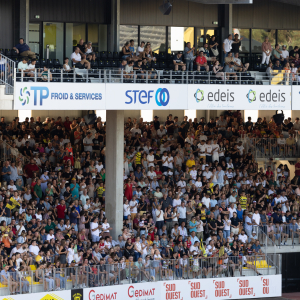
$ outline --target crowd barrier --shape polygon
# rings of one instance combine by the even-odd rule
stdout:
[[[34,299],[41,300],[133,300],[159,300],[207,299],[218,299],[222,300],[229,299],[239,299],[281,297],[281,275],[268,275],[270,276],[240,277],[225,278],[197,279],[174,281],[170,280],[157,282],[126,284],[118,286],[111,286],[87,288],[79,288],[70,290],[39,293],[34,294]],[[29,294],[23,295],[13,295],[0,297],[0,300],[4,299],[11,300],[32,300],[33,295]]]

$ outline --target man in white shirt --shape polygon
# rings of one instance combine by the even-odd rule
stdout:
[[[142,41],[140,46],[137,47],[136,56],[138,57],[140,56],[142,58],[144,51],[145,42],[143,41]]]
[[[233,217],[233,213],[236,212],[236,208],[234,206],[235,204],[234,203],[230,203],[230,205],[228,209],[229,213],[229,220]]]
[[[135,134],[138,133],[139,138],[141,135],[141,129],[140,129],[138,124],[136,124],[134,128],[131,129],[132,138],[133,137],[135,137]]]
[[[30,71],[28,65],[28,59],[24,57],[18,64],[18,70],[19,72],[23,72],[23,76],[27,76],[32,77],[34,76],[34,74],[28,72]]]
[[[194,181],[195,181],[197,177],[197,172],[195,164],[192,168],[191,172],[190,170],[190,175],[193,180]]]
[[[200,143],[198,145],[198,154],[200,158],[206,158],[206,154],[205,153],[206,147],[205,140],[201,139],[200,138]]]
[[[187,230],[185,226],[185,222],[183,221],[181,224],[180,228],[179,226],[179,232],[181,236],[182,234],[182,236],[184,240],[187,235]]]
[[[147,175],[148,179],[149,179],[153,180],[154,178],[155,176],[156,178],[156,172],[155,174],[154,169],[151,165],[149,172],[148,170]]]
[[[232,35],[230,34],[229,33],[227,40],[226,38],[223,42],[223,62],[225,65],[225,59],[228,55],[228,53],[230,53],[232,49],[232,44],[235,43],[239,43],[243,38],[238,39],[233,41],[232,39]]]
[[[257,235],[258,233],[258,228],[261,222],[261,218],[259,212],[258,213],[258,208],[255,208],[255,211],[252,217],[253,230]]]
[[[27,73],[32,74],[33,74],[33,77],[35,72],[36,59],[32,59],[32,60],[28,67],[29,72]]]
[[[179,214],[179,218],[178,222],[180,226],[183,222],[186,223],[186,209],[185,204],[186,203],[182,202],[180,208],[179,206],[177,210]]]
[[[133,196],[131,201],[129,203],[131,215],[131,218],[133,221],[137,213],[137,209],[138,203],[136,200],[136,198],[137,197]]]
[[[282,49],[281,56],[288,61],[289,59],[289,53],[286,49],[286,45],[282,45]]]
[[[98,219],[99,218],[95,217],[90,224],[91,233],[92,237],[92,242],[99,242],[100,240],[100,231],[101,225],[98,224]]]
[[[39,247],[36,245],[36,241],[34,239],[32,243],[29,247],[29,250],[30,254],[34,257],[38,255],[40,250],[39,251]]]
[[[157,130],[157,134],[159,138],[163,138],[161,137],[167,133],[166,130],[163,125],[160,125],[159,129]]]
[[[51,229],[50,228],[49,233],[47,236],[47,241],[51,242],[50,241],[51,239],[55,239],[54,232],[54,231],[55,230]]]
[[[203,197],[201,201],[206,207],[208,210],[210,207],[210,198],[208,193],[206,193],[204,197]]]
[[[210,179],[212,177],[212,173],[213,172],[209,171],[209,166],[205,166],[205,171],[203,172],[203,176],[206,176],[207,179]]]
[[[180,181],[177,182],[177,186],[180,187],[181,187],[181,192],[184,193],[186,192],[186,182],[184,181],[184,177],[182,176]]]
[[[206,161],[207,163],[212,162],[212,147],[211,142],[212,141],[208,140],[206,146]]]
[[[147,156],[148,167],[152,167],[150,166],[154,167],[154,150],[152,149],[150,149],[149,154]]]
[[[242,142],[243,141],[239,141],[239,143],[237,147],[237,148],[239,151],[241,156],[244,156],[244,148]]]
[[[242,240],[242,243],[246,243],[247,239],[248,241],[248,236],[246,235],[244,230],[242,230],[242,231],[238,238],[241,242]]]
[[[83,69],[85,66],[88,69],[90,69],[90,62],[86,60],[85,56],[85,54],[83,59],[81,56],[79,47],[75,47],[75,49],[73,53],[71,55],[71,59],[72,63],[75,68]]]

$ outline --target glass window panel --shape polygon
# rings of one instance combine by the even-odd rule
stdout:
[[[63,61],[63,23],[54,23],[46,22],[48,23],[43,23],[43,43],[44,57],[46,60],[47,56],[47,45],[49,45],[49,58],[52,59],[58,58],[61,61]]]
[[[40,49],[39,50],[40,36],[40,25],[38,24],[29,24],[29,39],[28,46],[30,47],[31,51],[36,52],[34,53],[39,53]]]
[[[119,51],[122,51],[122,48],[127,41],[129,42],[132,38],[134,40],[135,44],[134,43],[135,49],[135,51],[138,46],[138,26],[132,25],[120,25],[120,36]]]
[[[92,47],[94,52],[98,51],[99,45],[99,25],[97,24],[88,24],[88,41],[92,42]]]
[[[299,48],[300,42],[300,31],[298,30],[278,30],[278,44],[279,42],[280,46],[285,45],[287,45],[287,50],[289,51],[293,50],[295,46],[298,46]]]
[[[204,28],[196,28],[196,36],[197,46],[196,48],[198,49],[204,45],[205,41]]]
[[[275,34],[276,30],[257,29],[253,29],[252,32],[252,38],[251,43],[252,53],[261,53],[261,46],[264,41],[265,37],[268,37],[269,39],[270,44],[271,42],[272,47],[274,47],[276,42],[276,36]]]
[[[145,43],[150,42],[151,44],[152,51],[155,53],[163,52],[166,51],[166,27],[164,26],[140,26],[140,41],[144,41]]]
[[[250,31],[251,30],[247,29],[234,28],[233,31],[233,36],[238,33],[239,39],[242,38],[244,39],[241,41],[241,45],[239,49],[239,52],[242,53],[249,53],[250,51]]]
[[[184,40],[185,46],[189,41],[193,47],[194,43],[194,27],[184,27]]]
[[[74,23],[66,23],[66,56],[69,57],[70,57],[74,50],[74,47],[79,43],[80,39],[83,39],[84,42],[86,42],[86,24]],[[71,62],[69,59],[69,63],[71,66]]]

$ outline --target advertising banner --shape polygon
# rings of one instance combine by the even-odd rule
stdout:
[[[162,294],[161,299],[171,300],[176,299],[182,300],[189,299],[218,299],[222,300],[229,299],[242,299],[257,298],[281,296],[281,275],[273,275],[269,276],[262,276],[240,277],[207,279],[171,281],[162,282],[161,292]]]
[[[91,83],[87,84],[81,83],[51,83],[43,82],[39,83],[29,82],[15,82],[14,99],[14,109],[17,110],[88,110],[105,109],[105,84],[97,84]]]
[[[256,85],[192,85],[188,85],[188,108],[191,109],[203,110],[207,109],[214,110],[286,110],[291,110],[291,87],[287,86]]]
[[[157,84],[106,84],[106,96],[107,94],[106,109],[110,110],[171,110],[188,109],[187,100],[187,85],[176,84],[167,84],[163,85]]]
[[[7,299],[8,300],[33,300],[31,299],[38,300],[70,300],[71,298],[71,290],[67,290],[63,291],[55,291],[39,293],[26,294],[16,295],[0,296],[0,299],[3,300]],[[80,299],[74,299],[77,300],[83,300],[82,298]]]
[[[104,286],[89,288],[50,292],[19,295],[0,296],[0,300],[58,300],[175,300],[198,299],[218,299],[222,300],[229,299],[238,299],[261,298],[277,297],[281,296],[281,275],[271,275],[267,276],[252,276],[244,277],[214,278],[200,279],[148,282],[108,286]]]
[[[161,282],[151,282],[149,283],[143,283],[120,285],[116,286],[100,287],[90,288],[83,291],[84,300],[142,300],[140,299],[147,300],[161,300],[161,294],[160,292]]]
[[[292,110],[300,110],[300,86],[292,86]]]

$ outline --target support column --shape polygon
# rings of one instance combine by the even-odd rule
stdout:
[[[232,22],[232,18],[233,4],[225,4],[223,5],[219,5],[219,22],[221,29],[221,43],[222,61],[223,59],[223,49],[222,47],[224,39],[226,39],[227,38],[229,34],[233,34]]]
[[[120,0],[111,0],[111,23],[108,27],[108,50],[118,52],[119,50],[120,30]]]
[[[124,111],[113,111],[107,110],[106,113],[107,130],[106,145],[106,190],[105,211],[108,221],[113,229],[111,232],[113,239],[117,240],[117,236],[120,234],[123,227],[123,167],[124,163],[123,159],[124,153]]]
[[[19,33],[20,33],[18,38],[24,38],[26,44],[30,43],[29,42],[29,0],[20,0],[20,26]]]

